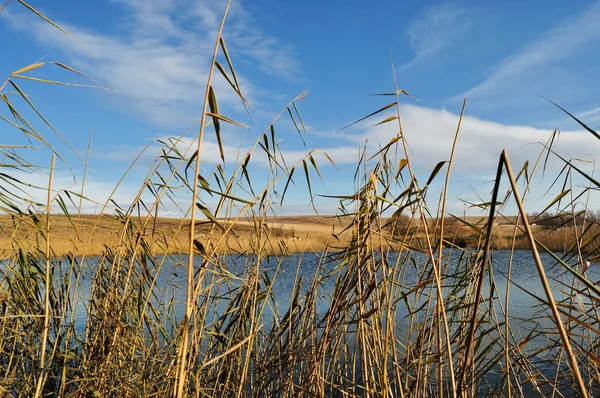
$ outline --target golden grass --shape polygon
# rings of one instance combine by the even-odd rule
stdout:
[[[52,252],[54,256],[60,257],[70,253],[79,256],[84,254],[95,256],[104,252],[106,248],[113,246],[119,241],[122,230],[122,223],[115,216],[101,216],[81,215],[77,217],[68,217],[64,215],[51,215],[50,220],[51,227],[50,238]],[[0,215],[0,256],[9,256],[15,249],[22,248],[30,250],[36,247],[39,242],[45,242],[44,236],[38,229],[31,217]],[[184,231],[180,228],[182,220],[162,218],[157,221],[156,225],[149,225],[143,233],[154,236],[154,240],[158,241],[166,238],[174,240],[174,247],[179,247],[184,250]],[[161,250],[157,247],[157,251]]]
[[[106,248],[116,246],[122,239],[123,222],[116,216],[104,216],[82,215],[69,217],[54,213],[50,218],[51,230],[50,235],[51,249],[54,256],[61,257],[70,254],[77,256],[98,256],[105,252]],[[341,241],[333,237],[334,233],[339,233],[349,224],[336,217],[320,216],[294,216],[290,217],[267,217],[266,228],[269,244],[265,251],[270,254],[309,252],[319,252],[333,245],[342,245],[347,239],[349,231],[338,237]],[[154,254],[163,254],[167,251],[173,254],[186,253],[189,245],[189,220],[159,217],[155,219],[151,218],[139,232],[149,244]],[[17,248],[33,250],[45,241],[44,235],[30,216],[12,216],[0,214],[0,258],[10,257]],[[232,253],[249,253],[253,251],[253,221],[242,218],[236,222],[231,231],[224,237],[219,229],[214,235],[212,239],[218,243],[216,252],[221,254]],[[198,242],[204,242],[211,226],[199,221],[196,235]],[[143,224],[139,217],[132,217],[132,223],[139,226]],[[232,224],[223,218],[219,223],[226,228]]]
[[[266,236],[269,244],[265,249],[266,254],[286,254],[308,252],[337,251],[347,245],[353,231],[347,228],[352,221],[348,217],[314,216],[275,216],[266,218]],[[122,238],[122,222],[115,216],[104,216],[83,215],[69,217],[55,213],[50,218],[51,228],[50,237],[52,254],[57,257],[68,255],[100,256],[109,247],[115,246]],[[189,220],[174,218],[159,217],[150,219],[141,233],[155,254],[177,254],[186,253],[189,243],[188,232]],[[18,248],[33,250],[46,241],[44,235],[29,216],[12,216],[0,214],[0,258],[7,258]],[[218,254],[242,253],[253,253],[253,221],[241,217],[233,226],[230,232],[225,235],[219,229],[213,235],[212,240]],[[533,234],[541,244],[554,251],[566,252],[576,249],[577,238],[569,226],[555,229],[532,226]],[[509,224],[499,224],[492,227],[492,248],[499,250],[512,248],[526,250],[531,247],[524,234],[519,230],[514,240],[512,236],[513,226]],[[476,248],[482,237],[468,227],[454,223],[445,229],[445,237],[449,244],[464,248]],[[211,227],[205,223],[198,222],[196,237],[203,244]],[[382,239],[391,247],[399,247],[389,230],[382,232]],[[412,224],[417,238],[424,238],[424,231],[418,220]],[[585,253],[595,253],[600,246],[600,242],[593,241],[585,249]],[[598,227],[585,231],[584,240],[598,232]],[[469,217],[466,221],[476,223],[481,221],[481,217]],[[422,240],[415,240],[415,248],[425,248]],[[219,223],[226,228],[232,224],[223,218]],[[141,225],[141,218],[133,217],[133,224]],[[516,221],[516,217],[505,218]],[[383,219],[384,225],[390,219]],[[429,225],[436,225],[431,219]]]

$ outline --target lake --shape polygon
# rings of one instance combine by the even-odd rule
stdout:
[[[253,274],[259,275],[258,293],[262,300],[261,322],[265,334],[277,326],[288,311],[294,294],[302,299],[314,282],[316,298],[313,317],[318,325],[332,305],[332,295],[352,263],[336,257],[336,253],[325,256],[319,253],[303,253],[280,257],[268,256],[259,261],[253,256],[228,255],[219,257],[214,264],[207,266],[199,255],[195,257],[195,272],[204,271],[203,284],[199,288],[197,305],[201,307],[209,296],[211,304],[203,315],[207,331],[225,317],[231,303]],[[546,297],[530,251],[517,251],[512,254],[512,266],[510,282],[508,278],[511,255],[510,251],[496,251],[491,254],[491,266],[487,270],[483,292],[484,299],[481,305],[484,321],[490,324],[489,333],[482,333],[487,328],[482,325],[477,334],[482,335],[481,346],[490,345],[491,349],[485,354],[488,358],[502,352],[502,344],[495,343],[503,329],[503,310],[507,287],[510,287],[508,310],[513,344],[527,340],[514,355],[540,367],[549,378],[559,371],[567,371],[563,363],[557,366],[555,359],[558,354],[553,341],[558,339],[554,323],[549,317],[550,311],[537,299]],[[187,255],[177,255],[164,257],[138,259],[133,267],[123,263],[117,273],[106,259],[101,262],[98,258],[87,259],[81,264],[79,289],[73,307],[76,331],[84,332],[90,324],[88,314],[90,293],[95,276],[104,275],[103,287],[109,289],[114,286],[129,294],[139,294],[154,309],[156,319],[170,324],[169,333],[175,333],[177,323],[185,313]],[[379,283],[384,280],[396,287],[393,303],[394,335],[398,342],[398,347],[406,346],[415,341],[425,327],[414,327],[415,323],[425,325],[431,318],[432,306],[427,304],[436,297],[432,282],[421,288],[419,284],[432,278],[430,260],[425,254],[415,251],[406,251],[401,253],[391,252],[383,259],[379,256],[372,257],[373,273],[368,277]],[[442,263],[443,291],[452,334],[465,324],[458,316],[472,291],[466,290],[459,284],[471,277],[477,253],[445,249]],[[583,287],[580,281],[573,282],[573,277],[549,254],[540,254],[556,301],[560,303],[565,300],[564,310],[578,316],[571,307],[576,307],[583,313],[595,310],[597,298],[573,293],[568,286]],[[478,393],[484,395],[492,390],[498,380],[502,366],[499,362],[487,372]],[[589,337],[584,326],[571,323],[573,341],[584,343]],[[597,284],[600,279],[600,269],[593,263],[587,272],[587,278]],[[355,326],[349,326],[347,342],[354,342]],[[578,262],[573,256],[567,256],[564,261],[573,266]],[[526,385],[523,391],[533,396],[537,393],[532,387]],[[63,278],[66,274],[63,266],[55,272]],[[352,295],[356,286],[351,286],[343,294]],[[566,384],[562,392],[569,393],[571,388]],[[524,374],[514,374],[516,379],[522,378]]]

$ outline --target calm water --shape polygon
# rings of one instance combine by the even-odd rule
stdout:
[[[326,277],[339,265],[334,261],[323,260],[320,253],[306,253],[302,255],[296,254],[281,258],[268,257],[261,262],[261,272],[265,273],[273,283],[272,290],[275,301],[276,311],[285,313],[297,278],[302,278],[302,290],[305,291],[316,276],[320,279],[320,292],[317,308],[321,313],[327,310],[329,303],[329,295],[333,290],[336,280],[336,276]],[[513,258],[509,303],[509,312],[524,319],[537,318],[543,313],[535,296],[545,298],[545,294],[530,251],[515,251]],[[148,275],[148,281],[154,279],[156,296],[152,302],[172,303],[177,314],[183,314],[186,291],[187,255],[179,255],[158,259],[163,262],[158,273]],[[569,285],[573,278],[548,254],[540,254],[556,301],[563,299],[564,283]],[[510,251],[495,251],[492,255],[493,278],[495,283],[496,294],[503,305],[505,299]],[[90,285],[98,259],[87,259],[83,268],[77,315],[77,328],[85,327],[86,317],[85,304],[89,295]],[[408,290],[418,279],[423,267],[428,266],[427,257],[420,253],[403,254],[413,258],[399,271]],[[242,276],[252,260],[244,256],[231,255],[224,257],[222,267],[232,275]],[[221,278],[221,282],[216,284],[212,291],[213,295],[217,296],[239,286],[239,282],[230,278]],[[445,254],[444,264],[448,267],[446,273],[451,273],[459,260],[459,252]],[[595,282],[600,281],[600,266],[592,264],[587,272],[587,278]],[[407,314],[407,307],[400,306],[397,313],[399,320]],[[490,291],[490,280],[487,276],[483,294],[487,296]],[[393,253],[388,259],[388,264],[393,266],[397,259],[397,254]],[[195,256],[195,269],[201,267],[201,259]],[[567,263],[573,265],[576,259],[568,259]],[[205,279],[210,280],[212,274],[207,273]],[[580,305],[591,304],[582,299]]]
[[[269,281],[273,281],[270,305],[266,306],[263,318],[266,330],[272,324],[274,313],[278,319],[288,310],[292,293],[298,279],[302,279],[301,294],[305,292],[316,276],[320,280],[317,311],[324,315],[330,303],[329,299],[336,282],[335,270],[341,265],[335,261],[325,261],[319,253],[307,253],[303,255],[296,254],[281,258],[269,257],[261,262],[260,269],[268,278],[261,278],[263,288]],[[535,297],[546,298],[530,251],[518,251],[514,253],[510,288],[509,311],[515,319],[511,324],[517,339],[525,337],[532,327],[555,330],[554,324],[546,316],[548,312]],[[154,304],[168,309],[166,316],[176,319],[183,315],[186,291],[187,255],[158,258],[162,263],[157,272],[155,265],[148,265],[149,271],[141,276],[147,286],[152,282],[154,294],[149,300]],[[249,264],[257,264],[254,258],[230,255],[222,258],[222,274],[205,273],[205,282],[215,281],[210,292],[213,297],[223,297],[213,311],[207,322],[223,313],[229,300],[228,292],[240,287],[240,281],[234,277],[241,276],[253,269]],[[424,268],[431,267],[425,255],[412,252],[402,254],[399,260],[397,254],[391,254],[387,260],[388,265],[393,266],[397,260],[405,265],[396,269],[406,292],[419,280]],[[88,323],[87,311],[91,282],[98,266],[98,259],[87,259],[82,268],[78,299],[74,307],[76,328],[83,331]],[[489,296],[492,280],[498,300],[493,303],[497,309],[500,302],[504,306],[510,251],[495,251],[492,255],[492,278],[487,277],[483,293],[485,297]],[[563,289],[572,283],[572,276],[567,272],[549,254],[541,254],[542,259],[556,302],[564,298]],[[461,258],[458,251],[446,251],[444,255],[444,273],[451,274],[459,267],[465,269],[469,259]],[[406,323],[408,309],[401,300],[397,308],[396,317],[401,330]],[[587,273],[588,280],[600,282],[600,267],[593,263]],[[531,350],[548,342],[547,337],[540,336],[527,345]],[[550,359],[553,353],[544,352],[536,356],[538,360]],[[576,304],[587,308],[592,304],[581,298]],[[195,257],[195,269],[201,269],[201,257]],[[576,262],[576,258],[566,258],[566,262],[571,265]],[[405,335],[398,338],[406,340],[412,337]],[[424,295],[415,304],[427,299]],[[493,372],[489,381],[493,382]],[[490,339],[496,337],[491,333]],[[450,291],[446,288],[444,294]]]

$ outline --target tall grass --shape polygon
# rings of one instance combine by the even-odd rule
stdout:
[[[294,270],[289,268],[289,238],[268,226],[274,207],[284,202],[289,185],[304,182],[310,201],[320,169],[312,151],[294,164],[287,164],[278,145],[277,127],[285,117],[303,138],[306,133],[297,105],[303,94],[291,101],[231,169],[218,164],[208,172],[201,148],[208,129],[213,129],[222,148],[221,124],[241,124],[221,114],[211,78],[216,73],[222,74],[242,103],[247,104],[225,43],[224,20],[217,36],[197,140],[182,150],[182,137],[167,140],[130,208],[112,207],[110,199],[102,205],[103,213],[113,212],[118,225],[118,237],[93,257],[87,256],[95,235],[78,235],[85,192],[53,191],[54,157],[50,168],[47,204],[34,203],[27,195],[28,183],[1,172],[0,209],[13,217],[13,226],[1,232],[11,237],[12,248],[0,268],[0,393],[17,396],[451,396],[589,396],[600,387],[599,289],[578,264],[597,259],[598,219],[578,211],[580,198],[600,186],[594,178],[552,152],[552,136],[532,171],[525,164],[515,176],[507,152],[500,155],[495,187],[486,208],[489,215],[478,224],[456,216],[451,226],[446,217],[447,189],[466,101],[447,160],[438,163],[424,185],[414,172],[401,120],[400,96],[408,95],[394,83],[390,103],[369,114],[370,118],[394,107],[397,114],[384,122],[398,124],[399,134],[373,154],[362,148],[355,175],[356,192],[339,197],[343,231],[329,236],[322,252],[298,254]],[[573,223],[562,227],[570,240],[562,256],[547,249],[549,243],[530,226],[518,184],[527,188],[544,155],[565,164],[565,186],[578,173],[591,183],[578,194],[566,190],[548,203],[570,212]],[[12,73],[0,88],[0,97],[6,106],[2,121],[54,152],[53,148],[23,115],[32,114],[54,133],[59,134],[15,82],[45,64],[37,63]],[[512,261],[518,247],[528,247],[546,295],[537,297],[537,319],[522,319],[509,303],[510,292],[521,287],[512,282]],[[163,234],[157,227],[158,208],[174,199],[176,185],[184,188],[192,206],[176,228],[187,232],[185,255],[177,255],[182,249],[179,233]],[[51,210],[61,211],[73,226],[78,255],[53,253]],[[0,146],[3,168],[26,171],[35,166],[26,161],[29,147]],[[499,289],[493,261],[495,247],[509,248],[506,289]],[[267,156],[270,166],[264,186],[253,186],[250,163],[258,156]],[[435,208],[429,207],[428,188],[446,166],[445,187]],[[296,275],[286,297],[275,287],[283,272]],[[509,237],[494,230],[497,219],[513,220]],[[503,210],[511,201],[518,206],[519,218],[505,218]],[[26,240],[17,233],[25,224],[36,232]],[[242,257],[225,253],[222,247],[245,248]],[[501,193],[500,179],[507,178],[511,188]],[[541,251],[553,258],[552,264],[542,264]],[[182,303],[174,291],[186,291]],[[141,199],[146,192],[155,199],[151,202]],[[81,73],[63,64],[55,64],[74,73]],[[240,244],[242,224],[247,240]],[[458,242],[468,237],[470,249]],[[80,210],[69,213],[69,203]],[[97,218],[92,231],[104,220]],[[217,206],[205,204],[209,197]]]

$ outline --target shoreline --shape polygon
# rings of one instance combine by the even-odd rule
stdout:
[[[62,215],[50,215],[50,244],[53,257],[62,257],[66,255],[83,256],[100,256],[109,248],[117,249],[134,243],[135,239],[143,239],[154,254],[186,254],[189,250],[188,220],[173,218],[132,217],[129,222],[133,228],[124,230],[126,223],[114,216],[75,215],[70,217]],[[252,220],[241,218],[233,225],[226,219],[217,220],[230,232],[223,238],[221,229],[214,227],[213,238],[217,254],[245,254],[259,250],[266,254],[287,254],[308,252],[339,251],[349,243],[352,236],[351,218],[330,216],[287,216],[283,217],[268,217],[263,225],[258,225]],[[10,258],[18,248],[33,251],[45,248],[44,224],[36,224],[31,216],[13,217],[0,214],[0,259]],[[576,248],[572,228],[564,227],[553,230],[534,225],[534,234],[539,242],[553,251],[560,252],[572,251]],[[514,226],[510,224],[498,224],[493,227],[492,249],[530,249],[529,242],[519,230],[513,239]],[[477,249],[482,239],[468,227],[455,223],[446,226],[444,230],[444,246]],[[413,227],[407,241],[409,246],[416,249],[427,248],[419,241],[425,236],[421,227]],[[399,248],[402,244],[398,239],[394,239],[388,231],[384,231],[374,245]],[[204,246],[212,225],[202,221],[197,224],[196,240]],[[434,228],[435,220],[430,220],[430,232],[439,242],[439,231]],[[586,252],[597,252],[599,247],[587,246]]]

